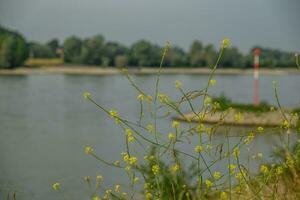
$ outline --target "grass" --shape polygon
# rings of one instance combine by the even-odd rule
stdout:
[[[64,62],[62,58],[29,58],[27,61],[26,59],[25,66],[32,67],[49,66],[55,66],[64,64]]]
[[[229,98],[224,95],[221,95],[221,96],[213,98],[213,102],[216,102],[221,106],[217,109],[223,111],[230,109],[228,108],[233,108],[239,111],[244,112],[257,112],[255,113],[264,112],[268,112],[271,110],[277,110],[277,108],[273,106],[272,106],[265,102],[261,102],[259,105],[247,104],[237,103],[233,103]]]

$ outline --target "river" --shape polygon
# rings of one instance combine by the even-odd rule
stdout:
[[[88,175],[94,177],[98,174],[103,174],[105,181],[104,186],[109,186],[114,183],[126,183],[127,179],[124,172],[104,165],[84,153],[83,149],[87,145],[93,146],[96,153],[109,160],[120,160],[120,152],[125,150],[121,129],[109,118],[92,104],[82,97],[83,91],[89,91],[98,103],[110,109],[117,109],[121,115],[131,120],[137,120],[139,113],[139,103],[136,98],[137,93],[130,85],[125,77],[121,75],[100,76],[82,75],[28,75],[24,76],[0,76],[0,199],[4,199],[8,192],[16,191],[18,200],[41,200],[59,199],[62,197],[51,189],[51,183],[60,182],[64,191],[75,199],[87,199],[90,189],[83,181],[83,177]],[[300,107],[300,75],[263,75],[260,80],[260,99],[272,104],[276,103],[272,84],[273,80],[278,81],[280,101],[284,107]],[[247,103],[252,102],[252,76],[246,75],[216,75],[217,85],[210,89],[210,94],[217,95],[223,93],[236,102]],[[160,91],[167,93],[174,99],[178,99],[180,95],[174,86],[174,81],[179,80],[183,82],[183,87],[192,90],[203,89],[207,81],[208,75],[187,75],[183,74],[173,75],[161,75]],[[249,151],[251,155],[263,151],[267,162],[271,154],[272,148],[278,141],[276,133],[269,132],[256,137]],[[145,91],[153,94],[155,81],[155,75],[133,75],[133,80]],[[166,135],[170,127],[171,118],[159,120],[159,127]],[[216,136],[220,140],[225,140],[224,135],[221,133]],[[186,145],[182,148],[188,151],[193,149],[190,145]],[[219,170],[226,168],[225,164],[215,167]],[[237,128],[232,131],[242,133],[241,129]]]

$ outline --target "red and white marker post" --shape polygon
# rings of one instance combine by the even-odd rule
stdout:
[[[255,49],[254,50],[254,70],[253,77],[254,75],[253,90],[253,104],[257,106],[258,104],[259,106],[259,60],[260,50],[261,49],[257,48]]]

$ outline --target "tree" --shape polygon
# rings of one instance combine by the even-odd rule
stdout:
[[[103,53],[104,55],[104,38],[102,35],[98,35],[84,40],[82,47],[82,55],[81,53],[82,62],[89,65],[99,65],[103,64],[104,58]]]
[[[187,66],[187,56],[183,49],[180,48],[175,46],[175,47],[170,48],[167,54],[166,55],[164,62],[164,66],[179,67],[183,66]]]
[[[25,40],[22,35],[19,34],[19,33],[8,30],[0,26],[0,68],[15,68],[13,67],[21,66],[28,56],[28,47]]]
[[[111,66],[119,66],[120,63],[117,65],[116,61],[119,62],[121,58],[122,61],[123,60],[121,63],[123,63],[124,59],[126,56],[126,66],[128,61],[127,55],[128,53],[128,49],[124,46],[116,42],[107,42],[104,46],[104,53],[103,51],[104,56],[108,59],[109,63],[107,64]]]
[[[51,39],[51,40],[46,43],[46,44],[52,51],[54,55],[59,56],[57,54],[57,50],[59,47],[59,40],[57,39]]]
[[[212,44],[208,44],[204,49],[204,55],[203,55],[205,62],[205,66],[209,67],[210,65],[210,67],[214,65],[216,61],[217,57],[217,53],[213,45]]]
[[[145,40],[140,40],[132,45],[130,51],[130,63],[131,65],[140,66],[159,66],[160,61],[161,49],[157,45],[153,45],[149,42]]]
[[[192,44],[189,50],[188,55],[189,61],[191,66],[204,66],[206,65],[205,61],[205,57],[202,43],[198,40],[195,40]]]
[[[34,58],[52,58],[56,57],[56,53],[47,45],[41,44],[36,42],[33,42],[29,43],[30,56]]]
[[[74,36],[73,36],[66,39],[63,44],[64,54],[64,61],[67,63],[83,63],[82,60],[83,62],[81,55],[82,57],[82,43],[81,39],[78,38]]]
[[[222,67],[234,67],[241,68],[245,67],[245,62],[244,57],[239,51],[236,47],[228,47],[230,48],[226,48],[222,57],[219,65]]]
[[[114,62],[114,66],[119,67],[126,67],[128,63],[128,57],[125,55],[119,55],[115,57]]]

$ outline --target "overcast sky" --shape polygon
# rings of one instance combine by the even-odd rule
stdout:
[[[19,31],[30,40],[45,41],[55,37],[61,40],[71,35],[83,37],[99,34],[103,34],[107,40],[114,40],[128,45],[139,39],[144,38],[161,45],[167,40],[182,47],[187,48],[194,39],[202,40],[205,44],[210,43],[217,45],[224,36],[230,38],[233,44],[245,52],[254,45],[259,45],[293,51],[300,51],[300,0],[0,0],[0,24]]]

